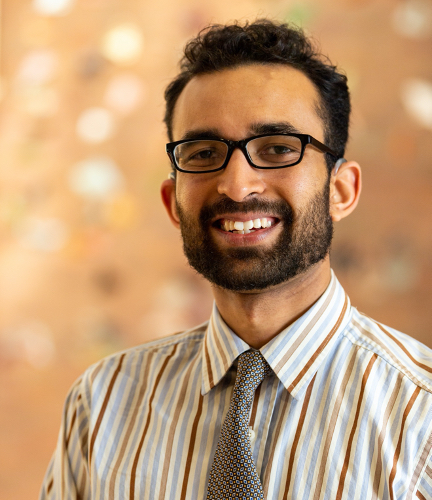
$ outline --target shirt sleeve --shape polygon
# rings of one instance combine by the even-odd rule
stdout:
[[[418,487],[415,498],[422,500],[432,500],[432,456],[430,456],[427,464],[420,479]]]
[[[40,500],[91,500],[88,468],[88,430],[89,416],[88,407],[85,403],[85,398],[82,387],[82,379],[80,378],[71,389],[66,400],[57,445],[44,479],[40,495]]]

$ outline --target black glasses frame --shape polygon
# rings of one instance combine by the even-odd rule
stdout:
[[[250,137],[239,141],[235,141],[219,138],[215,139],[211,139],[207,137],[198,137],[194,139],[188,139],[172,142],[166,144],[166,151],[172,164],[178,171],[188,173],[195,173],[199,174],[204,173],[214,172],[225,169],[235,149],[239,148],[242,152],[250,165],[255,168],[264,169],[274,169],[287,168],[299,164],[302,160],[306,146],[311,144],[323,153],[331,155],[336,161],[339,157],[336,153],[325,145],[308,134],[286,133],[269,133]],[[281,136],[279,135],[295,137],[300,139],[302,147],[300,156],[298,160],[292,164],[270,167],[265,167],[254,164],[246,147],[250,141],[263,137],[274,136]],[[199,171],[195,171],[185,170],[179,167],[175,158],[174,151],[178,145],[190,142],[195,142],[201,140],[222,142],[227,145],[228,149],[225,161],[221,166],[215,169]]]

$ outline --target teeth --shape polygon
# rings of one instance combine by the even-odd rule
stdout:
[[[254,229],[267,228],[272,226],[272,220],[265,218],[257,219],[241,222],[243,221],[224,220],[221,228],[225,231],[230,231],[234,232],[238,234],[249,234],[253,228]]]

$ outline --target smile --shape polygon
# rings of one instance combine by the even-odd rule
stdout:
[[[223,231],[238,234],[248,234],[256,231],[262,229],[268,228],[275,224],[276,219],[272,218],[258,218],[245,221],[234,220],[230,219],[221,219],[218,221],[218,225]]]

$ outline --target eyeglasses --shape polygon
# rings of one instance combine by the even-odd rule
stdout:
[[[336,160],[340,157],[331,149],[308,134],[282,134],[278,133],[254,136],[240,141],[233,141],[225,139],[189,139],[168,143],[166,147],[166,151],[174,167],[181,172],[192,173],[204,173],[213,172],[224,169],[227,165],[235,148],[240,148],[248,162],[253,167],[263,169],[278,169],[293,166],[301,162],[306,146],[310,144],[322,152],[331,155]]]

